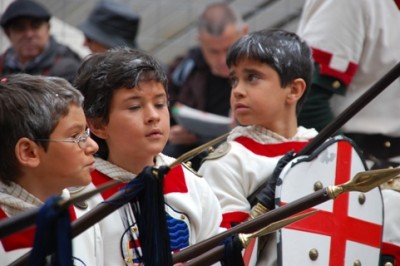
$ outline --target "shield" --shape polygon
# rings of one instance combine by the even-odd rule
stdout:
[[[382,240],[383,222],[383,204],[381,192],[378,187],[366,193],[355,192],[343,193],[336,200],[327,201],[313,208],[320,211],[314,215],[292,224],[280,230],[278,236],[278,265],[328,265],[332,266],[355,265],[379,265],[380,248]],[[351,140],[342,136],[336,136],[326,142],[309,156],[299,156],[287,164],[280,175],[281,180],[280,184],[276,189],[276,202],[279,207],[311,193],[317,190],[330,185],[337,185],[345,183],[359,172],[367,170],[360,153]]]

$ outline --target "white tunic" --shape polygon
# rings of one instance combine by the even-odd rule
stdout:
[[[99,225],[94,225],[77,237],[73,239],[73,263],[78,266],[83,265],[103,265],[103,241],[101,237]],[[40,207],[43,203],[38,199],[19,186],[13,183],[10,187],[5,187],[2,183],[0,190],[0,208],[1,216],[5,216],[9,217],[21,212]],[[0,265],[8,265],[31,250],[33,242],[34,234],[33,230],[19,232],[1,239],[0,244]],[[73,212],[76,216],[78,218],[88,211],[90,209],[82,210],[74,208]],[[69,198],[69,192],[64,189],[63,194],[63,198]]]
[[[399,31],[400,19],[400,12],[393,0],[309,0],[305,3],[297,34],[307,41],[313,50],[315,60],[321,67],[321,73],[338,78],[348,86],[345,96],[335,94],[331,100],[331,108],[336,116],[357,99],[395,65],[400,61],[400,35]],[[400,137],[400,121],[398,117],[400,96],[400,79],[397,79],[354,117],[345,124],[343,128],[344,132],[372,134],[381,134],[396,137]]]
[[[205,180],[197,175],[186,167],[179,165],[177,169],[173,168],[184,175],[176,174],[167,175],[164,181],[164,194],[166,206],[166,213],[176,220],[180,220],[186,223],[189,231],[188,240],[188,246],[211,237],[223,230],[220,226],[222,218],[221,211],[216,197]],[[130,207],[126,205],[106,217],[100,224],[101,230],[104,238],[106,239],[104,245],[106,257],[105,258],[105,265],[137,265],[137,253],[140,252],[140,237]],[[99,180],[100,176],[104,179],[97,183],[97,187],[102,182],[112,179],[119,180],[126,183],[137,176],[114,165],[107,161],[97,158],[96,161],[96,171],[92,175],[94,181]],[[171,164],[175,159],[161,154],[156,159],[156,165],[158,166]],[[132,248],[131,241],[132,236],[135,239],[136,249]],[[99,198],[93,198],[92,204],[98,204]],[[90,189],[94,188],[93,183]],[[108,196],[103,195],[106,199]],[[104,201],[102,197],[100,201]]]
[[[210,185],[220,202],[224,219],[224,226],[226,222],[241,222],[247,218],[251,208],[247,198],[259,187],[263,184],[272,173],[279,159],[285,154],[292,149],[298,151],[312,138],[316,136],[317,132],[313,129],[307,129],[299,127],[296,135],[292,139],[287,139],[261,127],[250,126],[248,127],[237,127],[231,131],[227,143],[214,153],[207,157],[198,171]],[[223,153],[221,149],[229,149]],[[216,155],[221,151],[221,156]],[[240,141],[242,138],[244,142]]]
[[[389,189],[382,189],[382,194],[384,202],[384,225],[383,238],[382,253],[384,254],[393,256],[396,260],[397,266],[400,261],[400,215],[399,211],[400,205],[400,192],[395,190]],[[399,182],[398,180],[394,182]]]
[[[297,152],[307,144],[309,140],[318,134],[314,129],[306,129],[300,126],[295,136],[291,139],[287,139],[264,128],[253,126],[247,127],[237,127],[232,130],[228,138],[228,142],[223,144],[203,162],[199,172],[207,180],[220,202],[223,215],[223,226],[228,227],[235,223],[239,223],[244,221],[248,218],[251,207],[247,199],[256,189],[266,182],[267,178],[270,177],[279,159],[285,154],[292,149]],[[273,237],[267,237],[260,240],[262,244],[257,248],[266,252],[260,252],[257,261],[257,265],[274,265],[276,262],[276,240],[274,234]]]

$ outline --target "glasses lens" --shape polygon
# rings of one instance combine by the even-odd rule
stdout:
[[[82,134],[77,138],[79,147],[82,149],[85,149],[87,146],[87,140],[90,136],[90,132],[88,128],[85,133]]]

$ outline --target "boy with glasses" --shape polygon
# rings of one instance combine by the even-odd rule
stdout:
[[[49,78],[24,74],[17,74],[0,80],[0,219],[4,219],[35,208],[41,207],[49,197],[59,195],[66,199],[69,197],[68,187],[88,185],[91,180],[90,172],[94,169],[94,159],[93,154],[98,150],[98,146],[88,135],[86,121],[82,107],[83,101],[82,95],[65,80],[60,78]],[[82,262],[88,265],[102,265],[102,241],[99,227],[95,225],[73,240],[73,249],[74,263]],[[0,242],[0,249],[1,265],[7,265],[26,253],[32,248],[35,232],[35,227],[30,227],[17,233],[2,238]],[[70,218],[74,219],[84,214],[86,210],[70,207]]]

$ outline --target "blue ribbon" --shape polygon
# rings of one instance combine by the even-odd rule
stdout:
[[[233,236],[229,236],[225,239],[223,243],[224,247],[224,256],[222,260],[220,261],[222,266],[245,266],[241,252],[243,249],[242,243],[240,241],[239,237],[236,235]]]
[[[122,196],[117,199],[104,201],[104,203],[110,204],[112,205],[121,206],[135,199],[139,194],[139,193],[143,191],[145,184],[144,180],[145,176],[144,174],[140,173],[137,177],[133,179],[128,183],[120,189],[121,195]]]
[[[142,172],[134,179],[121,189],[123,195],[117,199],[105,201],[109,204],[122,205],[130,202],[134,203],[139,202],[140,208],[131,208],[135,216],[139,230],[139,239],[142,247],[143,255],[143,263],[147,266],[156,266],[160,265],[167,266],[172,265],[172,259],[165,211],[163,189],[163,183],[164,177],[169,171],[169,167],[163,166],[157,169],[149,166],[144,168]]]
[[[46,257],[54,252],[54,255],[51,259],[51,265],[64,266],[73,266],[72,249],[72,244],[71,240],[72,238],[70,220],[70,214],[67,208],[59,208],[57,204],[61,198],[58,196],[49,198],[40,209],[36,221],[36,231],[33,248],[30,256],[28,265],[33,266],[49,265],[46,261]]]

